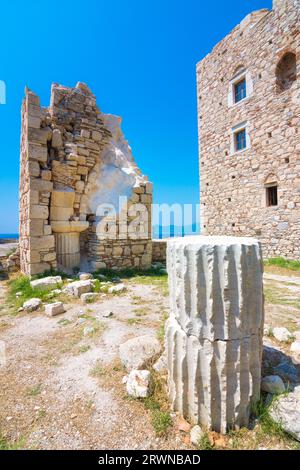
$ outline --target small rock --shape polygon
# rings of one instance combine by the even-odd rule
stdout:
[[[125,285],[121,283],[122,284],[118,284],[109,288],[108,291],[111,294],[122,292],[126,290],[126,289]]]
[[[52,288],[54,289],[58,287],[62,282],[62,280],[61,276],[50,276],[45,278],[37,279],[35,280],[30,282],[31,287],[33,288],[37,288],[40,290],[47,290]]]
[[[85,327],[83,331],[83,335],[86,336],[93,334],[95,332],[95,328],[88,326],[86,327]]]
[[[126,386],[127,394],[136,398],[147,398],[150,394],[150,387],[151,375],[149,371],[145,370],[132,370],[128,376]]]
[[[24,309],[30,312],[33,311],[37,310],[41,305],[42,303],[40,299],[38,298],[33,298],[29,300],[25,302],[24,301],[23,308]]]
[[[18,310],[18,312],[23,312],[24,310],[23,306],[22,308],[21,306]]]
[[[296,386],[293,392],[287,394],[280,397],[275,401],[270,410],[270,414],[273,419],[280,424],[285,431],[299,441],[300,441],[300,386]]]
[[[154,363],[153,368],[156,372],[163,374],[167,372],[167,359],[165,354],[164,354],[157,360],[158,361]]]
[[[261,381],[261,390],[268,393],[273,394],[280,394],[285,392],[285,386],[281,378],[277,375],[271,375],[273,376],[268,376],[264,377]]]
[[[113,316],[113,312],[111,311],[106,311],[108,312],[104,312],[102,316],[105,318],[109,318]]]
[[[6,416],[6,421],[8,421],[8,422],[12,420],[14,418],[12,416],[8,416],[7,418]]]
[[[65,310],[64,306],[62,302],[56,302],[54,303],[45,305],[45,311],[46,315],[51,316],[51,317],[54,316],[61,314],[65,312]]]
[[[191,429],[190,434],[191,443],[195,445],[196,446],[198,446],[203,435],[204,434],[200,426],[198,424]]]
[[[128,376],[124,376],[122,380],[122,384],[126,384],[128,380]]]
[[[18,298],[22,296],[22,292],[18,292],[15,294],[16,298]]]
[[[80,298],[82,302],[86,303],[90,303],[96,301],[98,297],[98,294],[96,293],[83,293]]]
[[[71,419],[74,419],[78,416],[76,414],[72,414],[71,417]]]
[[[119,277],[115,277],[111,279],[113,283],[118,283],[116,284],[121,283],[121,279]]]
[[[300,341],[296,341],[292,343],[291,348],[292,349],[290,349],[292,353],[294,353],[298,355],[300,355]]]
[[[290,340],[292,336],[290,332],[287,328],[283,327],[277,327],[273,329],[273,334],[275,339],[280,342],[285,342]]]
[[[80,280],[88,280],[93,278],[92,274],[90,273],[79,273],[78,275]]]
[[[80,318],[76,321],[76,324],[79,324],[77,325],[82,324],[86,322],[86,319],[84,318]]]
[[[68,295],[75,297],[81,297],[81,295],[85,293],[89,293],[93,291],[93,284],[91,280],[86,280],[82,281],[76,281],[69,284],[65,287],[63,291]]]
[[[131,339],[120,345],[119,349],[120,359],[122,363],[128,371],[135,369],[142,369],[146,364],[149,361],[159,354],[161,350],[161,345],[158,340],[154,336],[148,335],[144,335]]]
[[[107,277],[105,275],[99,274],[98,273],[97,278],[100,280],[106,281],[107,279]]]

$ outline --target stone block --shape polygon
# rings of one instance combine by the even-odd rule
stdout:
[[[73,205],[75,201],[75,192],[73,191],[65,191],[53,190],[52,192],[51,201],[51,205],[56,207],[63,208],[73,208]]]
[[[36,161],[29,161],[29,173],[31,176],[38,177],[40,176],[40,167],[38,162]]]
[[[49,181],[43,180],[39,178],[30,178],[30,189],[33,190],[43,192],[51,192],[53,188],[53,183]]]
[[[148,335],[144,335],[131,339],[120,345],[119,350],[120,359],[125,368],[129,371],[135,369],[141,369],[147,365],[149,361],[152,361],[155,357],[159,355],[161,351],[161,345],[159,341],[154,336]]]
[[[41,124],[41,118],[39,116],[35,116],[28,114],[28,127],[33,128],[39,129]]]
[[[43,218],[39,219],[38,218],[30,220],[30,232],[31,236],[43,236],[44,234],[44,222]],[[37,206],[39,207],[43,207],[44,209],[44,206]]]
[[[102,134],[98,131],[92,131],[92,139],[97,142],[100,142],[102,139]]]
[[[48,207],[44,205],[31,205],[30,209],[29,216],[31,219],[40,219],[45,220],[43,219],[48,219],[49,214]],[[32,235],[35,236],[35,235],[34,231]]]
[[[47,147],[41,145],[30,143],[28,145],[28,158],[39,161],[43,163],[47,162],[48,153],[47,152]]]
[[[63,291],[68,295],[75,297],[80,298],[82,294],[87,293],[91,293],[93,290],[93,284],[91,280],[87,280],[83,281],[76,281],[69,284],[65,287]]]
[[[46,315],[51,317],[54,316],[61,314],[62,314],[66,311],[62,302],[56,302],[54,303],[45,305],[45,311]]]
[[[51,129],[47,128],[38,129],[34,128],[28,128],[28,141],[33,142],[31,141],[43,144],[47,144],[47,141],[50,140],[52,132]]]
[[[53,234],[48,236],[44,236],[38,237],[31,236],[30,239],[30,245],[33,249],[38,250],[45,250],[54,248],[55,242]]]
[[[60,148],[63,146],[63,142],[61,132],[59,129],[54,129],[52,135],[52,140],[51,144],[53,148]]]
[[[36,288],[40,290],[47,290],[54,289],[58,288],[61,283],[62,283],[62,279],[61,276],[48,276],[48,277],[37,279],[30,282],[30,284],[32,288]]]
[[[73,207],[69,208],[62,207],[58,207],[51,205],[50,210],[50,220],[53,221],[69,221],[69,220],[73,214],[74,210],[73,211]]]

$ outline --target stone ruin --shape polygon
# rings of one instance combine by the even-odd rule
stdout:
[[[22,272],[31,275],[58,268],[69,270],[76,268],[91,271],[101,268],[150,267],[152,259],[151,223],[152,184],[142,175],[133,158],[130,147],[124,137],[120,127],[121,118],[101,112],[97,106],[95,97],[84,83],[78,83],[74,89],[56,84],[52,84],[50,107],[41,107],[39,97],[28,89],[22,105],[22,122],[20,170],[20,264]]]
[[[167,250],[171,314],[166,326],[166,347],[169,378],[169,394],[173,409],[195,424],[224,434],[231,428],[248,426],[251,406],[260,399],[263,327],[264,321],[263,294],[263,270],[260,244],[254,239],[230,237],[198,237],[169,240]]]

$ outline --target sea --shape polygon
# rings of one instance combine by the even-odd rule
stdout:
[[[17,233],[9,233],[1,234],[0,232],[0,239],[16,239],[16,241],[19,237],[19,234]]]

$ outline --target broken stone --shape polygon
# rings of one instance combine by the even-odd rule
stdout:
[[[62,147],[63,143],[62,137],[61,135],[61,131],[58,129],[54,129],[52,135],[52,147],[54,148],[58,148]]]
[[[94,333],[95,332],[95,328],[90,326],[88,326],[84,328],[83,333],[84,336],[88,336]]]
[[[25,302],[24,301],[23,308],[24,309],[30,312],[33,311],[37,310],[42,304],[41,299],[37,298],[33,298],[29,300]]]
[[[113,316],[113,312],[111,311],[106,311],[108,312],[104,312],[103,315],[104,318],[109,318]]]
[[[267,376],[262,379],[261,384],[261,390],[268,393],[273,394],[280,394],[284,392],[285,392],[285,386],[282,380],[279,376],[275,375],[271,375],[273,376]]]
[[[198,424],[191,429],[190,434],[191,443],[196,446],[199,446],[200,441],[204,434],[200,426]]]
[[[288,329],[284,327],[276,327],[274,328],[273,329],[273,335],[276,340],[280,342],[285,342],[290,340],[292,336],[292,335]]]
[[[30,284],[32,288],[36,288],[42,290],[48,290],[53,288],[54,289],[58,287],[62,282],[62,280],[61,276],[50,276],[45,278],[37,279],[35,280],[30,282]]]
[[[132,370],[127,377],[126,388],[128,395],[132,396],[136,398],[147,398],[150,394],[150,389],[151,375],[149,371],[145,370]]]
[[[89,303],[96,301],[99,296],[99,294],[97,293],[83,293],[80,298],[82,302]]]
[[[79,279],[82,280],[88,280],[93,278],[92,274],[90,273],[79,273]]]
[[[163,374],[167,372],[167,358],[165,354],[164,354],[157,360],[158,361],[154,363],[153,368],[155,371],[161,374]]]
[[[294,342],[293,342],[291,346],[291,352],[298,355],[300,354],[300,342],[299,340]]]
[[[64,288],[63,292],[67,294],[68,295],[75,297],[81,297],[81,295],[85,293],[89,293],[93,291],[93,284],[90,280],[86,280],[84,281],[76,281],[69,284]]]
[[[61,314],[65,312],[65,310],[64,306],[62,302],[56,302],[54,303],[45,305],[45,311],[46,315],[51,316],[55,316]]]
[[[142,336],[131,339],[120,345],[119,350],[120,359],[122,363],[128,371],[135,369],[141,369],[151,360],[160,353],[161,349],[161,345],[157,339],[153,336],[147,335]]]
[[[287,394],[282,396],[275,400],[270,410],[270,415],[276,422],[280,424],[284,431],[291,435],[300,442],[300,386],[296,386],[293,392]]]
[[[119,293],[125,291],[126,289],[125,285],[121,283],[122,284],[118,284],[109,288],[108,291],[111,294]]]

